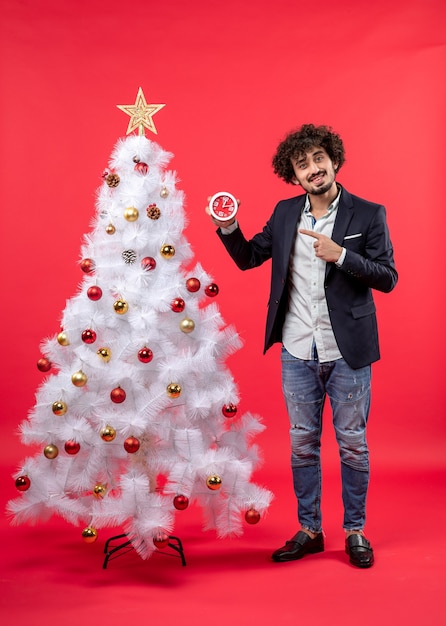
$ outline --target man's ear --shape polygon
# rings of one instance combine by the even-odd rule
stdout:
[[[337,162],[333,162],[333,166],[335,173],[337,173],[339,169],[339,164]]]
[[[291,180],[292,184],[296,185],[300,185],[300,184],[296,177],[293,177]]]

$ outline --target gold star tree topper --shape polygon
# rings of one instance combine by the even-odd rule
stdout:
[[[158,134],[152,118],[166,104],[147,104],[142,88],[139,87],[135,103],[134,105],[117,105],[118,108],[130,116],[130,119],[126,134],[129,134],[138,128],[138,135],[144,135],[144,128],[146,128],[152,132]]]

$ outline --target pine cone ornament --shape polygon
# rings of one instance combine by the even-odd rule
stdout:
[[[148,208],[147,209],[147,215],[150,219],[155,220],[159,219],[161,212],[159,208],[158,208],[156,204],[150,204]]]
[[[137,257],[136,253],[132,250],[126,250],[124,251],[123,251],[121,256],[126,264],[130,264],[134,263]]]
[[[108,186],[112,188],[114,188],[118,186],[120,181],[120,179],[118,175],[113,173],[111,173],[107,175],[105,179]]]

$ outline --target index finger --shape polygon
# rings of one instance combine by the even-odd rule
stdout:
[[[319,239],[321,235],[321,234],[311,230],[301,229],[299,229],[299,233],[307,235],[312,237],[316,239]]]

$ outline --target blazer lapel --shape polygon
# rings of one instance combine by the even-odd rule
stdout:
[[[342,189],[341,196],[336,216],[332,234],[332,240],[342,246],[348,227],[353,215],[353,202],[350,194],[343,188]],[[333,263],[328,263],[326,270],[326,276],[333,268]]]
[[[292,199],[292,203],[285,213],[282,250],[282,269],[285,275],[287,274],[289,262],[297,231],[298,224],[300,221],[302,211],[305,201],[305,196],[299,196]]]

